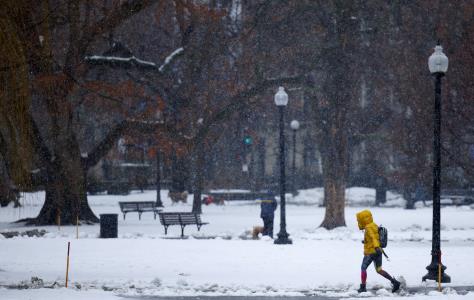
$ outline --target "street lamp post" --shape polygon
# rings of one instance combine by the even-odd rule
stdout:
[[[288,102],[288,96],[283,87],[279,87],[279,89],[274,98],[275,103],[278,107],[279,111],[279,123],[280,165],[280,180],[279,184],[280,190],[280,231],[278,234],[278,238],[273,242],[276,244],[290,244],[293,242],[289,239],[289,235],[286,231],[286,221],[285,192],[286,192],[285,185],[285,148],[284,125],[284,109]]]
[[[290,124],[290,126],[293,132],[293,146],[292,165],[292,191],[295,196],[297,194],[296,181],[296,133],[299,128],[300,124],[297,120],[293,120]]]
[[[161,150],[157,149],[156,154],[156,169],[157,167],[156,174],[156,207],[164,207],[161,197],[161,162],[160,151]]]
[[[452,281],[449,276],[443,271],[447,268],[441,263],[440,234],[440,185],[441,181],[440,177],[441,173],[441,157],[440,153],[441,137],[441,79],[445,74],[448,68],[448,57],[443,53],[442,48],[438,43],[433,54],[429,58],[428,64],[430,72],[435,78],[435,97],[434,120],[433,156],[433,216],[431,264],[425,268],[429,271],[422,279],[423,281],[427,280],[438,280],[444,283],[448,283]]]

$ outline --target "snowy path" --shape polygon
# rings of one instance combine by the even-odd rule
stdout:
[[[254,225],[260,225],[258,204],[250,202],[236,202],[221,206],[204,206],[203,220],[211,222],[199,232],[192,226],[186,228],[187,240],[164,238],[163,228],[151,214],[144,214],[141,221],[132,213],[125,221],[119,218],[119,239],[98,239],[99,226],[80,226],[80,239],[75,238],[75,227],[41,227],[50,233],[41,238],[26,238],[0,239],[0,285],[26,285],[31,287],[30,278],[35,277],[42,279],[45,286],[64,286],[67,241],[71,241],[70,289],[32,289],[21,291],[0,289],[0,299],[26,299],[34,293],[36,299],[67,299],[83,296],[87,299],[116,299],[116,295],[139,296],[281,296],[328,295],[345,298],[358,296],[359,270],[362,257],[362,233],[357,229],[354,214],[364,207],[347,207],[346,212],[347,227],[329,231],[318,228],[325,210],[311,203],[312,199],[301,198],[305,205],[291,204],[287,206],[287,223],[294,245],[274,245],[271,239],[248,240],[248,231]],[[431,237],[431,208],[412,210],[385,207],[373,209],[375,220],[389,228],[390,243],[387,252],[392,261],[384,261],[385,269],[395,275],[403,275],[409,287],[420,287],[425,268],[430,263]],[[454,279],[451,286],[474,285],[472,251],[474,247],[474,210],[469,207],[449,207],[442,210],[442,238],[443,262],[449,268],[445,271]],[[19,213],[24,216],[34,216],[41,206],[41,196],[35,194],[26,199],[21,212],[12,208],[0,209],[0,231],[32,229],[9,223],[17,218]],[[95,214],[119,212],[117,202],[124,200],[153,200],[154,192],[124,196],[95,196],[90,199]],[[368,287],[377,289],[372,296],[390,296],[390,284],[369,268]],[[471,293],[464,297],[449,289],[443,294],[424,295],[421,291],[416,297],[451,299],[474,297]],[[189,211],[191,203],[175,205],[165,202],[166,211]],[[179,236],[180,228],[172,227],[167,237]],[[275,233],[280,228],[276,218]]]

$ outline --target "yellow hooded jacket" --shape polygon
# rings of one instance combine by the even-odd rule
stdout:
[[[372,213],[368,210],[364,210],[356,214],[359,228],[361,230],[365,230],[364,239],[364,255],[370,255],[376,252],[376,248],[380,247],[380,244],[378,230],[378,226],[373,222]]]

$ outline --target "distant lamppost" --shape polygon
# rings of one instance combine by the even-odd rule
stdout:
[[[433,53],[429,58],[428,64],[430,72],[435,78],[435,98],[434,121],[433,155],[434,162],[433,171],[433,217],[432,240],[432,260],[430,265],[425,268],[429,271],[422,279],[424,282],[426,279],[440,281],[444,283],[449,283],[451,280],[449,276],[443,272],[447,268],[441,264],[440,235],[440,185],[441,181],[440,177],[441,171],[440,139],[441,133],[441,79],[445,74],[448,68],[448,57],[443,53],[441,45],[438,43]]]
[[[164,207],[161,197],[161,164],[160,149],[157,149],[156,152],[156,207]]]
[[[290,126],[293,131],[293,146],[292,165],[292,191],[295,196],[297,194],[296,181],[296,133],[300,126],[299,122],[297,120],[293,120],[292,122],[291,120]]]
[[[155,155],[156,163],[156,207],[164,207],[161,197],[161,179],[162,155],[160,145],[155,145],[156,149],[156,157]],[[155,113],[154,120],[156,122],[160,122],[163,120],[163,116],[162,112],[159,108]]]
[[[279,91],[275,94],[274,99],[275,103],[278,107],[279,111],[279,125],[280,162],[280,180],[279,184],[280,192],[280,231],[278,234],[278,238],[273,242],[276,244],[290,244],[293,242],[289,239],[289,235],[286,231],[286,218],[285,211],[286,213],[285,202],[285,181],[286,183],[285,174],[285,148],[284,125],[284,109],[288,102],[288,96],[283,87],[279,87]]]

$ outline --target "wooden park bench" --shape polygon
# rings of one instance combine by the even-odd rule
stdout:
[[[119,202],[120,208],[123,214],[123,217],[125,221],[126,213],[131,212],[138,212],[139,216],[140,221],[141,220],[141,216],[143,212],[153,212],[154,214],[154,219],[156,219],[156,215],[162,210],[157,207],[156,206],[156,202],[152,201],[136,201],[132,202]]]
[[[198,232],[202,226],[210,223],[202,222],[199,214],[190,212],[160,212],[159,215],[161,224],[165,227],[165,234],[167,234],[167,230],[169,226],[174,225],[181,225],[181,237],[185,236],[184,235],[184,229],[186,225],[197,225]]]

